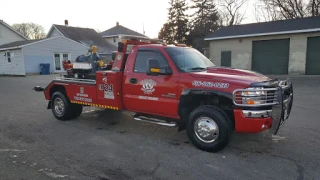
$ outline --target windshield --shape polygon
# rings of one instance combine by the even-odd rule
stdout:
[[[212,62],[201,53],[195,49],[191,48],[171,47],[167,47],[169,48],[165,48],[165,50],[180,71],[188,72],[199,71],[203,71],[207,69],[209,67],[215,66]]]

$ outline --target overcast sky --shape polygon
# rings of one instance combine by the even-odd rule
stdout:
[[[168,6],[169,8],[168,0],[92,0],[88,1],[80,0],[55,0],[51,1],[43,0],[5,0],[1,2],[0,19],[1,19],[11,25],[15,23],[31,22],[43,25],[47,34],[52,24],[59,24],[63,25],[66,18],[69,22],[69,26],[94,28],[92,29],[103,31],[115,26],[118,20],[121,25],[141,33],[143,32],[143,23],[146,35],[153,38],[156,37],[163,24],[167,19]],[[249,0],[252,2],[247,5],[246,20],[242,23],[250,23],[255,21],[253,14],[253,2],[256,0]]]

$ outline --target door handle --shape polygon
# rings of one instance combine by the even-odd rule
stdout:
[[[130,83],[133,84],[137,84],[138,80],[135,78],[130,78]]]

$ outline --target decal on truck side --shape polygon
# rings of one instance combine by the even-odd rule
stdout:
[[[140,99],[147,100],[159,101],[158,100],[158,98],[156,97],[142,96],[137,97]]]
[[[120,53],[117,57],[118,60],[121,60],[122,55],[121,57]]]
[[[78,101],[91,102],[92,102],[92,99],[90,98],[88,98],[88,94],[84,94],[84,87],[80,87],[80,93],[77,93],[75,97],[74,95],[74,100]]]
[[[113,84],[105,84],[104,87],[104,98],[109,99],[114,99]]]
[[[198,81],[196,81],[196,80],[192,82],[192,85],[198,87],[200,86],[207,87],[224,88],[228,88],[229,87],[229,83],[214,82]]]
[[[151,79],[144,79],[146,80],[142,80],[140,83],[142,86],[141,90],[146,94],[151,94],[155,91],[154,87],[156,84],[156,82]]]

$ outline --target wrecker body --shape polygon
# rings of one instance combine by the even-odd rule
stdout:
[[[179,131],[186,130],[191,141],[199,149],[212,152],[220,151],[227,146],[230,141],[233,132],[256,133],[262,132],[267,130],[275,135],[288,118],[291,111],[293,100],[293,87],[291,81],[274,79],[252,71],[221,67],[217,67],[208,59],[195,49],[182,45],[167,45],[160,41],[149,39],[138,39],[128,38],[118,43],[118,50],[112,65],[105,70],[99,70],[95,72],[95,78],[83,79],[79,78],[57,77],[45,88],[37,86],[33,90],[44,92],[45,97],[48,101],[48,109],[51,109],[55,117],[60,120],[67,120],[75,118],[81,115],[83,106],[92,106],[116,110],[125,110],[135,112],[134,120],[174,127],[178,127]]]

